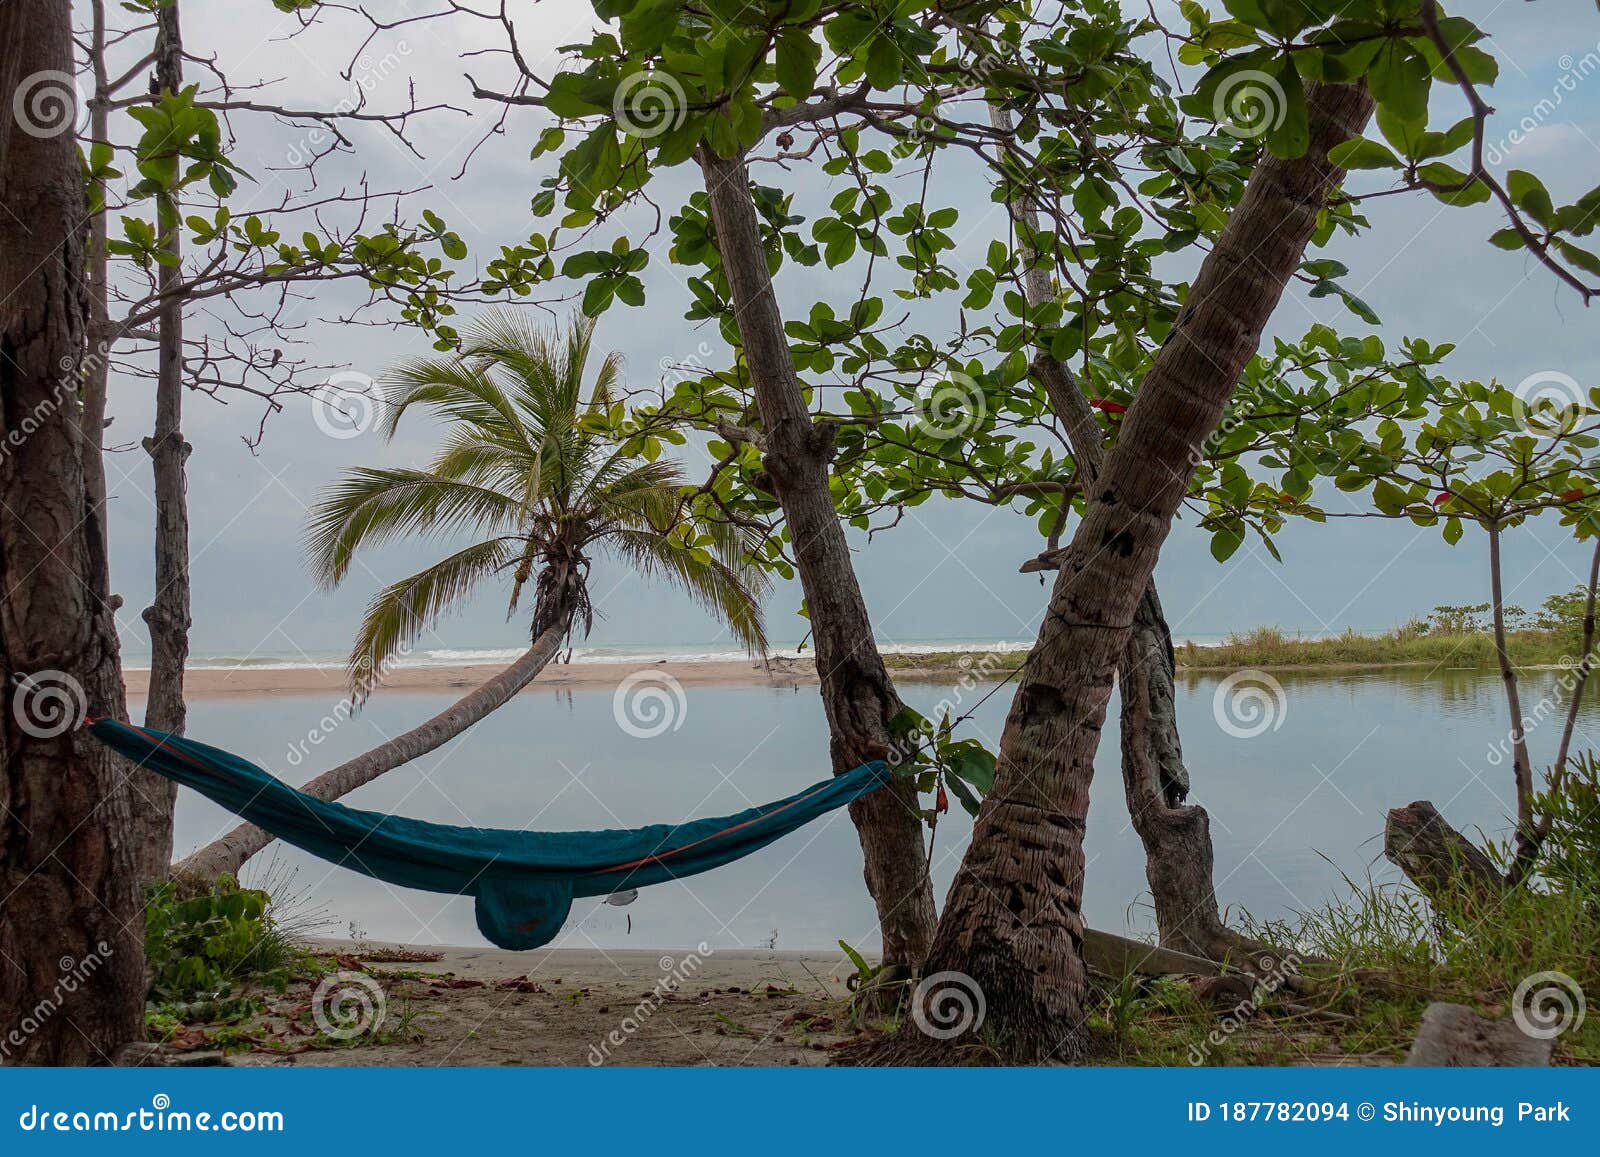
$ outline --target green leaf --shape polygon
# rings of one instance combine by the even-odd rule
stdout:
[[[799,100],[807,99],[814,91],[822,48],[813,38],[808,30],[789,28],[779,34],[776,49],[776,73],[778,82],[785,92]]]
[[[1392,38],[1375,57],[1369,75],[1369,83],[1374,97],[1398,118],[1406,123],[1426,123],[1432,74],[1427,61],[1406,42]]]
[[[636,55],[650,56],[660,48],[677,27],[682,5],[681,0],[647,0],[621,21],[622,44]]]
[[[1226,562],[1237,551],[1244,541],[1244,534],[1241,528],[1226,527],[1215,531],[1210,544],[1211,553],[1217,562]]]
[[[1512,169],[1507,173],[1506,190],[1514,205],[1540,224],[1548,227],[1554,218],[1554,209],[1550,195],[1538,177],[1524,170]]]
[[[866,75],[873,87],[881,91],[893,89],[901,82],[905,60],[899,48],[887,35],[879,35],[872,40],[866,52]]]
[[[996,768],[996,756],[974,741],[966,741],[943,760],[950,773],[974,787],[980,793],[986,795],[992,790]]]
[[[1266,135],[1266,144],[1273,154],[1282,158],[1302,157],[1310,146],[1308,113],[1303,86],[1297,69],[1291,57],[1285,54],[1271,72],[1281,89],[1282,101],[1277,121]]]
[[[1365,138],[1354,138],[1334,147],[1328,154],[1329,162],[1346,170],[1360,170],[1401,167],[1401,163],[1391,150],[1378,142]]]
[[[615,295],[615,280],[608,276],[600,276],[589,282],[583,296],[581,310],[585,316],[593,318],[604,312],[610,305]]]

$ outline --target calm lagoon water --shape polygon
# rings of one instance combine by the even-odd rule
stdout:
[[[1221,903],[1265,918],[1286,915],[1345,892],[1342,876],[1393,878],[1380,850],[1384,810],[1417,799],[1432,799],[1457,826],[1502,836],[1511,808],[1509,761],[1501,756],[1507,724],[1498,681],[1488,671],[1448,672],[1427,677],[1405,672],[1278,675],[1284,694],[1270,704],[1272,719],[1231,715],[1233,735],[1213,715],[1221,677],[1181,677],[1178,707],[1196,798],[1211,811]],[[564,690],[525,694],[451,744],[346,798],[354,806],[454,824],[548,830],[623,827],[729,813],[791,793],[827,775],[825,723],[816,689],[688,687],[674,728],[643,739],[618,726],[610,690]],[[878,943],[853,828],[842,810],[730,867],[645,890],[627,910],[581,899],[555,947],[672,947],[706,942],[717,947],[833,948],[839,939],[871,948]],[[305,758],[292,755],[333,706],[324,696],[197,700],[191,705],[190,735],[236,751],[295,784],[440,710],[457,694],[390,693],[324,735]],[[374,940],[479,945],[470,899],[396,889],[281,846],[246,869],[246,878],[286,885],[301,917],[321,919],[325,934],[343,934],[352,925]],[[1141,846],[1126,820],[1112,718],[1100,755],[1089,820],[1086,908],[1091,924],[1106,930],[1150,928]],[[226,828],[232,817],[186,790],[179,803],[177,849],[184,854]],[[942,899],[970,836],[970,819],[957,807],[941,821],[932,858],[937,894]],[[966,726],[993,747],[1011,698],[1009,686],[989,700]],[[1552,757],[1559,727],[1559,710],[1529,732],[1536,766]],[[925,712],[957,692],[953,686],[907,682],[901,693]],[[1556,672],[1530,675],[1524,690],[1525,710],[1556,690]],[[1600,709],[1589,703],[1581,726],[1600,734]],[[964,692],[969,705],[987,688]]]

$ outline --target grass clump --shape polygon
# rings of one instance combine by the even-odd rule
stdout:
[[[1398,1063],[1406,1057],[1428,1004],[1438,1000],[1464,1004],[1489,1017],[1518,1016],[1536,1029],[1553,1031],[1556,1064],[1600,1064],[1600,1011],[1587,1005],[1600,1005],[1600,761],[1592,753],[1575,757],[1564,772],[1548,774],[1536,807],[1550,821],[1532,877],[1469,911],[1442,912],[1408,882],[1350,881],[1348,895],[1281,921],[1245,921],[1247,934],[1295,960],[1294,975],[1282,984],[1165,978],[1097,982],[1094,1026],[1111,1063],[1171,1065]],[[1509,867],[1512,848],[1490,845],[1490,857]]]

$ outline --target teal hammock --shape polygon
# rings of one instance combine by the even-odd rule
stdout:
[[[398,886],[475,897],[477,925],[489,942],[507,949],[532,949],[550,942],[560,930],[576,897],[605,895],[697,874],[749,855],[820,816],[887,785],[892,775],[882,762],[869,763],[784,799],[730,816],[624,830],[581,832],[532,832],[443,825],[356,809],[303,794],[238,756],[195,741],[110,720],[98,720],[88,727],[95,737],[139,765],[196,791],[282,840],[333,863]]]

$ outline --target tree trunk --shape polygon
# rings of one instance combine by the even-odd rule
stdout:
[[[700,160],[723,271],[729,285],[762,424],[764,463],[784,512],[806,600],[830,736],[831,763],[836,774],[894,754],[896,743],[890,724],[903,708],[878,649],[842,527],[828,489],[834,432],[813,422],[792,360],[767,266],[744,160],[724,160],[703,149]],[[866,884],[877,906],[885,966],[895,970],[918,970],[931,942],[935,913],[914,783],[901,780],[849,806],[864,854]]]
[[[158,289],[164,295],[158,320],[158,361],[154,433],[143,443],[153,465],[155,508],[155,595],[143,614],[151,642],[151,667],[144,726],[181,735],[187,722],[183,682],[189,647],[191,600],[189,565],[189,522],[186,491],[186,461],[191,448],[182,435],[183,375],[183,304],[176,292],[183,276],[180,264],[164,264],[158,271]],[[140,773],[136,836],[141,880],[152,881],[165,877],[171,857],[176,784],[149,773]],[[156,81],[163,97],[182,90],[182,48],[178,4],[175,0],[157,12]],[[176,257],[181,256],[182,220],[176,192],[157,196],[161,246]]]
[[[321,800],[335,800],[391,771],[435,750],[509,701],[538,675],[558,653],[568,630],[568,616],[542,632],[528,651],[506,669],[424,723],[351,760],[329,770],[303,786],[300,790]],[[268,846],[276,838],[257,826],[243,823],[172,867],[173,875],[208,884],[223,874],[237,876],[244,863]]]
[[[1239,205],[1202,265],[1173,330],[1143,381],[1118,443],[1088,491],[1089,505],[1061,565],[1043,625],[1022,676],[1003,733],[994,788],[980,809],[969,849],[951,890],[925,973],[959,975],[963,986],[983,993],[985,1018],[969,1017],[962,1033],[938,1040],[907,1027],[861,1060],[954,1062],[980,1049],[985,1058],[1024,1063],[1075,1059],[1084,1051],[1086,1018],[1082,904],[1084,866],[1083,841],[1095,757],[1116,668],[1126,660],[1132,625],[1161,547],[1193,473],[1196,450],[1213,431],[1313,233],[1319,209],[1343,175],[1327,161],[1327,149],[1361,132],[1373,105],[1363,86],[1320,86],[1309,94],[1312,142],[1306,156],[1292,160],[1262,157]]]
[[[1498,523],[1492,522],[1487,525],[1491,582],[1491,607],[1496,656],[1510,716],[1513,751],[1513,774],[1517,808],[1516,859],[1530,862],[1538,855],[1538,841],[1535,834],[1534,795],[1531,765],[1525,732],[1526,722],[1521,708],[1518,677],[1510,656],[1507,642],[1501,554],[1501,529]]]
[[[95,201],[88,219],[89,250],[86,257],[89,302],[87,353],[81,372],[82,424],[86,437],[83,466],[86,491],[102,532],[102,552],[109,558],[109,545],[104,539],[108,490],[104,461],[103,438],[107,413],[110,357],[112,346],[109,308],[108,189],[104,180],[94,182]],[[94,84],[89,116],[89,142],[110,144],[109,114],[112,97],[106,58],[107,25],[104,0],[93,0],[90,58]],[[109,590],[109,574],[104,581]]]
[[[78,389],[87,314],[84,242],[85,196],[70,110],[70,88],[54,80],[74,72],[71,5],[65,0],[0,5],[0,600],[0,668],[6,699],[0,718],[0,982],[0,1062],[43,1064],[105,1064],[120,1046],[143,1036],[144,973],[140,901],[127,834],[127,801],[112,754],[77,730],[84,712],[121,716],[123,691],[116,630],[105,587],[99,513],[87,500],[83,461],[95,441],[80,425]],[[48,88],[68,106],[63,124],[42,125],[40,96]]]
[[[1183,793],[1174,783],[1169,769],[1183,766],[1177,731],[1173,678],[1174,662],[1169,634],[1151,581],[1140,602],[1119,684],[1121,696],[1121,763],[1125,795],[1132,823],[1145,848],[1147,874],[1162,946],[1252,971],[1261,965],[1266,947],[1224,926],[1214,888],[1214,854],[1207,811],[1198,805],[1183,806]]]
[[[1182,806],[1191,788],[1176,718],[1175,662],[1170,633],[1152,577],[1138,606],[1126,659],[1122,667],[1121,764],[1131,821],[1144,847],[1160,942],[1168,948],[1218,960],[1251,945],[1223,925],[1214,890],[1214,859],[1207,812],[1199,805]],[[1083,485],[1096,478],[1105,465],[1101,429],[1071,369],[1044,349],[1035,356],[1033,371],[1043,386],[1052,411],[1062,420]],[[1047,269],[1031,260],[1024,276],[1024,294],[1030,306],[1054,300],[1056,295]],[[1020,229],[1036,235],[1043,225],[1035,202],[1023,193],[1008,197],[1009,210]],[[1010,112],[998,104],[990,104],[991,123],[1008,141],[1014,129]],[[1054,569],[1059,560],[1047,553],[1028,569]]]

